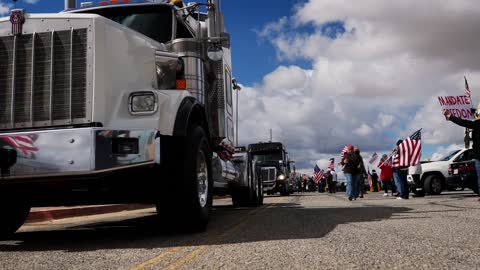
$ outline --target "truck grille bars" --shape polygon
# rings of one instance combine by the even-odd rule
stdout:
[[[87,29],[70,29],[72,30],[56,31],[0,37],[0,129],[27,128],[70,124],[79,119],[85,120],[86,116],[87,62]]]

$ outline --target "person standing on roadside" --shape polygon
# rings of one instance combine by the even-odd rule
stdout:
[[[380,179],[382,182],[384,189],[384,197],[388,196],[388,191],[390,188],[393,197],[395,190],[395,189],[394,185],[392,181],[393,177],[393,174],[391,166],[388,161],[387,162],[388,157],[385,153],[380,160],[379,164],[376,166],[381,170],[380,173]]]
[[[446,109],[443,113],[446,119],[458,125],[472,130],[472,138],[473,144],[472,146],[475,158],[475,166],[477,173],[477,182],[479,193],[480,191],[480,116],[477,109],[475,116],[476,119],[474,121],[462,119],[454,116]],[[480,103],[479,103],[477,108],[479,107],[480,107]],[[480,198],[477,200],[480,201]]]
[[[334,193],[335,187],[333,184],[333,177],[330,170],[327,170],[326,177],[328,187],[326,188],[328,188],[328,192],[330,193]]]
[[[378,178],[379,178],[375,170],[372,170],[372,172],[371,176],[372,180],[373,192],[378,192]]]
[[[408,185],[407,181],[408,167],[396,165],[398,166],[396,168],[394,163],[393,170],[393,176],[397,185],[398,190],[400,193],[400,197],[396,198],[399,199],[409,199],[409,194]],[[398,156],[399,146],[403,141],[404,140],[398,140],[396,144],[397,150],[396,148],[396,153],[392,158],[395,160]]]
[[[332,192],[335,193],[336,193],[337,183],[337,175],[335,171],[336,170],[331,170],[330,173],[332,176],[332,185],[333,189]]]
[[[345,151],[340,162],[340,165],[343,166],[343,170],[346,180],[346,195],[351,202],[355,197],[357,187],[355,179],[356,175],[358,174],[359,160],[358,156],[354,154],[354,149],[353,145],[348,145],[345,147]]]
[[[360,153],[360,149],[358,147],[354,147],[354,155],[357,156],[358,160],[358,167],[356,177],[355,176],[357,186],[355,199],[356,198],[358,197],[363,198],[365,193],[365,176],[367,175],[363,160],[363,158]]]

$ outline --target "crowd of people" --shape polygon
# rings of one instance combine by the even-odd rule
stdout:
[[[409,187],[407,181],[407,175],[411,176],[415,184],[416,189],[415,194],[421,197],[426,192],[421,188],[420,179],[422,172],[421,162],[417,162],[414,166],[392,167],[392,157],[383,154],[377,166],[380,170],[379,177],[373,169],[371,174],[366,171],[362,156],[358,147],[351,145],[347,145],[342,152],[342,156],[339,165],[343,166],[343,170],[346,180],[346,195],[350,201],[363,197],[365,191],[364,186],[364,180],[368,174],[370,177],[370,184],[374,192],[377,191],[377,181],[380,180],[380,185],[384,192],[385,197],[391,196],[401,200],[409,199]],[[476,171],[480,172],[480,114],[476,114],[476,119],[472,121],[459,118],[451,115],[450,111],[444,111],[445,119],[458,125],[472,130],[473,148],[475,156],[475,163]],[[331,171],[327,171],[327,188],[321,182],[318,187],[319,191],[325,189],[335,192],[336,188],[332,188],[329,184]],[[480,189],[480,173],[477,174],[479,191]],[[398,146],[403,142],[399,139],[396,144],[398,151]]]
[[[327,172],[318,180],[320,181],[315,181],[312,177],[308,178],[309,177],[300,178],[297,180],[296,187],[297,191],[302,192],[312,192],[317,191],[321,193],[325,192],[332,193],[336,193],[337,189],[337,173],[333,170],[327,170]]]
[[[370,177],[370,184],[374,192],[376,192],[378,188],[378,180],[380,180],[380,186],[384,191],[384,197],[388,196],[397,197],[397,199],[409,199],[409,188],[407,182],[407,174],[411,174],[415,181],[420,181],[421,167],[419,161],[416,166],[404,167],[399,167],[393,168],[389,158],[385,153],[381,158],[377,166],[380,170],[380,175],[377,175],[376,171],[372,169],[372,173],[366,171],[362,156],[359,148],[352,145],[347,145],[344,150],[341,160],[339,164],[343,166],[343,170],[346,180],[346,195],[350,201],[362,198],[365,192],[364,185],[364,179],[368,174]],[[399,140],[397,146],[403,141]]]

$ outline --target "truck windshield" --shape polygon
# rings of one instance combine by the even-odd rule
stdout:
[[[255,162],[256,161],[278,161],[283,159],[282,154],[281,152],[271,152],[269,153],[263,153],[253,154]]]
[[[107,18],[145,35],[161,43],[168,42],[172,40],[173,33],[172,29],[173,19],[173,12],[169,6],[163,5],[147,5],[143,6],[117,6],[105,8],[94,9],[90,9],[83,11],[78,11],[78,13],[93,13]]]
[[[449,160],[460,151],[462,150],[456,150],[443,157],[438,159],[437,161],[447,161]]]

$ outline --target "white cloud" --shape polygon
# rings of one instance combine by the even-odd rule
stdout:
[[[288,18],[286,17],[282,17],[277,21],[269,23],[268,24],[264,26],[262,30],[254,30],[260,38],[265,39],[267,39],[278,33],[283,30],[288,23]]]
[[[390,126],[393,122],[394,120],[394,116],[389,114],[380,113],[378,118],[381,126],[383,128]]]
[[[261,39],[270,41],[280,61],[287,63],[266,74],[261,85],[240,92],[240,139],[243,143],[268,139],[268,129],[273,128],[275,139],[285,142],[298,168],[312,171],[316,160],[323,162],[332,156],[338,158],[341,149],[348,143],[358,145],[367,155],[373,152],[389,154],[397,139],[407,137],[416,130],[422,127],[422,143],[431,145],[452,144],[462,144],[464,129],[444,120],[436,97],[442,94],[464,94],[463,76],[467,75],[475,102],[480,100],[480,91],[475,91],[480,81],[479,27],[480,19],[480,7],[475,2],[466,0],[437,1],[433,0],[417,1],[412,0],[400,1],[366,0],[358,1],[310,0],[296,7],[295,12],[288,17],[279,18],[257,33]],[[323,36],[319,30],[323,23],[342,20],[346,31],[335,39]],[[304,69],[291,63],[299,60],[312,64],[310,68]]]
[[[363,136],[367,136],[372,134],[372,128],[365,124],[362,124],[361,126],[353,131],[356,135]]]
[[[9,3],[5,3],[2,1],[0,1],[0,16],[4,16],[9,13],[9,12],[13,5]]]
[[[41,0],[22,0],[25,2],[31,4],[35,4],[39,2]]]
[[[431,160],[433,161],[438,160],[444,157],[453,151],[460,149],[461,149],[465,146],[458,144],[452,144],[445,147],[439,147],[432,155]]]

